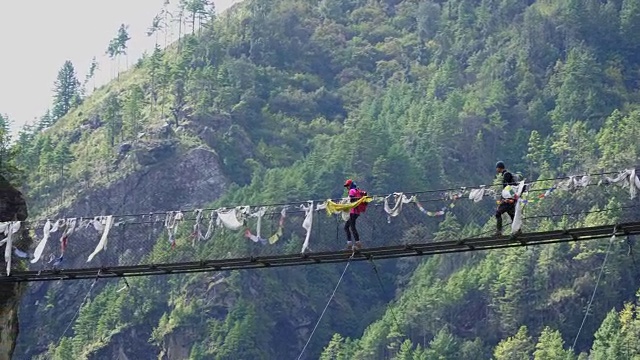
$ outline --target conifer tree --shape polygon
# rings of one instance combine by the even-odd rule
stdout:
[[[128,32],[128,26],[124,24],[121,24],[116,35],[109,43],[107,48],[106,53],[112,60],[115,59],[117,60],[117,71],[119,74],[120,66],[120,55],[127,55],[127,43],[130,39]]]
[[[40,131],[49,127],[53,124],[54,120],[50,110],[48,108],[45,113],[39,120],[37,124],[37,130]]]
[[[494,354],[494,358],[497,360],[529,360],[534,347],[532,340],[528,335],[526,326],[522,326],[515,335],[500,342],[496,348]]]
[[[445,327],[439,331],[433,339],[429,344],[429,348],[425,350],[428,359],[449,359],[458,358],[459,346],[453,334]]]
[[[530,135],[527,154],[524,159],[528,162],[529,168],[530,176],[533,176],[533,173],[540,173],[545,162],[546,149],[545,149],[543,141],[538,131],[533,130]]]
[[[78,358],[74,355],[72,340],[67,337],[63,337],[60,341],[58,346],[55,350],[53,356],[53,360],[74,360]]]
[[[94,56],[89,67],[89,69],[84,81],[83,86],[83,87],[86,94],[86,84],[87,84],[89,80],[93,79],[93,89],[94,91],[96,87],[95,84],[95,73],[98,69],[98,64],[95,56]]]
[[[59,170],[59,174],[62,182],[64,185],[65,170],[74,159],[70,149],[70,147],[67,141],[61,140],[63,141],[59,141],[54,150],[54,154],[53,155],[55,163]]]
[[[71,61],[67,60],[58,73],[57,78],[54,84],[54,100],[52,114],[51,113],[53,122],[57,121],[60,118],[68,113],[71,108],[79,102],[80,86],[80,82],[78,81],[74,67]]]
[[[542,332],[538,341],[534,355],[534,360],[545,360],[549,359],[570,360],[576,358],[570,351],[564,350],[564,342],[559,331],[554,331],[547,327]]]
[[[110,94],[105,102],[104,117],[106,121],[107,125],[107,136],[109,145],[113,147],[117,138],[121,136],[122,130],[122,109],[120,101],[116,94]]]
[[[131,139],[135,139],[140,131],[142,130],[142,109],[144,105],[144,92],[139,86],[135,86],[130,89],[124,105],[124,115],[123,124],[125,136]]]
[[[14,156],[15,155],[12,148],[12,142],[11,131],[10,127],[12,122],[8,116],[0,114],[0,174],[10,174],[15,173]]]

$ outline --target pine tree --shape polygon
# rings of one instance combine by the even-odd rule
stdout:
[[[461,231],[461,227],[455,215],[450,212],[447,212],[444,220],[439,225],[438,231],[434,233],[434,241],[445,241],[452,240],[458,238]]]
[[[344,349],[345,344],[344,343],[344,338],[339,334],[334,334],[328,345],[325,348],[320,357],[320,360],[348,360],[345,356]]]
[[[525,326],[522,326],[515,335],[504,340],[499,343],[494,352],[495,360],[530,360],[533,349],[532,339],[527,334],[527,330]]]
[[[540,174],[546,167],[545,163],[547,149],[544,147],[544,143],[538,131],[533,130],[530,135],[527,154],[524,159],[528,162],[530,175],[531,178],[534,173]]]
[[[192,35],[196,34],[195,33],[196,27],[196,20],[198,20],[198,33],[202,25],[207,20],[212,21],[215,17],[215,6],[212,1],[206,0],[182,0],[180,5],[183,10],[181,11],[186,11],[191,23]]]
[[[39,154],[35,153],[35,146],[36,126],[29,124],[25,124],[19,131],[15,146],[16,147],[15,152],[17,154],[16,159],[16,164],[19,168],[28,169],[35,169],[37,165],[36,161]]]
[[[510,249],[505,251],[499,272],[498,278],[492,289],[495,306],[500,315],[500,325],[503,330],[508,333],[513,333],[518,329],[518,325],[522,324],[526,318],[527,313],[525,309],[528,302],[532,298],[529,295],[532,290],[528,283],[531,273],[530,267],[531,255],[523,249]]]
[[[418,34],[423,43],[435,36],[438,30],[441,13],[440,5],[436,2],[420,2],[418,8],[416,15]]]
[[[461,345],[460,352],[460,356],[462,359],[473,360],[484,360],[490,358],[490,355],[488,354],[482,341],[479,337],[472,341],[467,340]]]
[[[170,24],[173,20],[173,14],[167,10],[170,4],[170,0],[165,0],[163,4],[162,14],[164,15],[163,18],[163,23],[162,27],[164,31],[164,48],[166,49],[168,42],[169,32],[170,28]]]
[[[11,119],[6,114],[4,115],[0,114],[0,162],[4,163],[8,154],[11,144],[11,132],[10,128],[12,123]],[[4,168],[4,164],[0,166]]]
[[[127,42],[132,38],[129,36],[128,29],[128,25],[122,24],[118,30],[118,33],[116,39],[117,39],[119,54],[122,55],[127,55],[127,47],[128,49]]]
[[[69,144],[64,140],[59,141],[54,150],[53,158],[56,166],[58,167],[59,171],[60,178],[64,184],[65,169],[67,169],[69,164],[74,160],[74,158],[71,152]]]
[[[637,54],[640,38],[640,3],[636,0],[622,0],[622,7],[620,13],[620,31],[622,36],[623,42],[627,49],[629,56],[632,56],[637,62],[639,58]]]
[[[158,98],[158,93],[157,89],[159,86],[163,86],[164,83],[161,71],[163,65],[162,58],[162,52],[159,46],[156,45],[152,54],[149,59],[149,73],[151,77],[151,90],[152,106],[151,108],[152,114]]]
[[[0,114],[0,174],[6,174],[4,175],[11,180],[17,180],[13,177],[17,172],[15,165],[15,150],[12,146],[11,126],[12,122],[8,116]]]
[[[595,335],[595,339],[593,345],[593,349],[591,353],[591,358],[594,360],[619,360],[626,359],[622,348],[623,346],[621,337],[621,325],[618,315],[613,308],[607,315]]]
[[[207,0],[186,0],[184,6],[187,12],[190,19],[191,25],[192,35],[194,35],[196,26],[196,20],[200,14],[205,13],[206,4]]]
[[[74,67],[71,61],[67,60],[58,73],[57,78],[54,84],[54,101],[52,115],[53,123],[69,112],[73,106],[77,104],[80,94],[80,82],[78,81]]]
[[[211,0],[205,0],[205,11],[199,14],[199,19],[200,27],[204,27],[209,30],[213,29],[214,22],[216,18],[216,13],[215,2]]]
[[[426,350],[422,348],[423,347],[419,344],[414,351],[413,357],[412,360],[429,360]]]
[[[97,321],[99,320],[99,316],[102,310],[96,306],[92,306],[93,301],[89,300],[81,307],[78,316],[73,326],[74,334],[72,341],[75,348],[81,348],[83,344],[95,339],[97,328]]]
[[[428,359],[441,360],[451,359],[458,358],[459,354],[459,346],[457,341],[455,337],[446,327],[440,330],[429,344],[429,348],[425,350]]]
[[[51,176],[51,171],[54,165],[55,159],[54,161],[53,152],[54,148],[50,137],[46,135],[40,138],[41,143],[39,144],[40,150],[40,161],[38,165],[38,171],[39,175],[49,181]]]
[[[2,161],[6,155],[5,152],[10,148],[11,140],[11,134],[10,129],[12,122],[8,115],[4,115],[0,114],[0,150],[1,154],[0,157],[0,161]]]
[[[395,360],[412,360],[413,356],[412,355],[414,351],[413,350],[413,346],[412,342],[408,339],[406,339],[401,345],[399,350],[397,354],[394,359]]]
[[[575,357],[571,352],[563,349],[564,342],[559,331],[554,331],[547,327],[544,328],[538,341],[534,355],[534,360],[545,360],[549,359],[570,360]]]
[[[122,109],[120,101],[117,96],[111,93],[105,102],[104,116],[107,126],[107,134],[108,142],[112,148],[113,147],[117,138],[122,135]]]
[[[93,85],[93,89],[94,91],[96,87],[95,84],[95,73],[98,69],[98,64],[96,59],[95,56],[92,59],[88,72],[86,76],[83,85],[84,90],[85,88],[85,94],[86,92],[86,84],[87,84],[89,80],[94,79]]]
[[[134,86],[130,89],[124,105],[124,124],[123,124],[125,136],[126,138],[135,139],[142,128],[141,122],[142,120],[142,109],[144,105],[144,92],[140,86]]]
[[[171,88],[173,96],[173,102],[170,109],[175,120],[176,126],[179,126],[179,122],[183,115],[183,110],[186,104],[186,99],[185,84],[187,76],[186,72],[187,64],[187,55],[181,53],[180,57],[180,61],[172,66],[170,71],[171,71],[172,84]]]
[[[72,341],[67,337],[63,337],[60,341],[59,346],[55,350],[53,356],[53,360],[74,360],[78,358],[74,354]]]
[[[40,131],[49,127],[53,124],[54,120],[49,109],[47,109],[44,115],[40,118],[38,123],[37,126],[37,130]]]
[[[597,125],[601,117],[606,116],[605,111],[610,111],[607,104],[610,97],[603,90],[603,76],[601,68],[598,64],[596,57],[588,47],[576,47],[569,51],[565,64],[558,66],[554,81],[557,85],[555,91],[557,95],[556,105],[551,114],[555,126],[577,120],[589,121],[589,125]]]
[[[127,43],[130,39],[128,32],[128,26],[124,24],[121,24],[115,37],[112,39],[110,41],[107,48],[106,53],[112,60],[117,58],[117,72],[119,77],[120,63],[120,55],[127,55]],[[128,68],[128,62],[127,65]]]
[[[148,29],[146,35],[150,37],[151,36],[155,35],[155,45],[157,48],[158,44],[158,34],[160,30],[162,30],[163,26],[162,25],[162,21],[164,13],[164,8],[163,10],[153,18],[151,26]]]
[[[174,21],[178,23],[178,53],[180,53],[181,47],[181,41],[182,37],[183,25],[185,19],[184,15],[188,0],[179,0],[178,7],[178,17]]]

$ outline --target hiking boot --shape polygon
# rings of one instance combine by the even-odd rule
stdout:
[[[355,243],[355,247],[358,251],[359,250],[362,248],[362,245],[360,241],[356,241]]]
[[[513,239],[517,237],[522,234],[522,230],[517,230],[517,231],[513,233],[510,235],[510,239]]]

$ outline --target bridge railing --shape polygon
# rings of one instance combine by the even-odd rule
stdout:
[[[203,241],[192,235],[196,221],[194,213],[185,212],[183,220],[178,222],[175,243],[170,242],[164,216],[154,215],[114,217],[115,226],[110,230],[106,247],[88,262],[88,257],[94,250],[102,234],[91,226],[78,229],[67,239],[63,253],[60,232],[52,234],[39,261],[28,266],[29,270],[108,268],[117,266],[152,265],[181,262],[230,259],[278,255],[293,255],[301,253],[307,230],[302,227],[306,213],[296,204],[291,204],[283,221],[282,233],[277,240],[271,236],[278,232],[282,207],[269,207],[261,220],[261,235],[265,240],[256,242],[245,236],[247,228],[254,236],[257,232],[257,217],[248,217],[240,231],[216,227],[211,237]],[[373,201],[356,222],[363,247],[377,247],[491,236],[495,230],[495,217],[496,199],[488,195],[478,202],[471,201],[467,195],[456,199],[436,193],[416,194],[416,201],[404,204],[398,216],[392,217],[387,214],[381,201]],[[640,210],[637,199],[630,199],[629,190],[615,186],[589,186],[573,191],[558,190],[544,196],[548,188],[532,189],[528,194],[523,211],[523,233],[636,221],[640,218]],[[314,212],[307,253],[346,250],[345,222],[341,214],[328,215],[324,209]],[[201,232],[205,233],[209,224],[209,211],[204,211]],[[504,213],[504,235],[510,234],[510,218]],[[42,239],[42,223],[36,230],[37,238]],[[27,252],[33,255],[37,240]]]

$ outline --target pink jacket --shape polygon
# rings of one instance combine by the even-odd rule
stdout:
[[[350,189],[348,194],[351,199],[355,199],[356,201],[361,197],[358,190],[354,188],[353,188],[351,189]],[[351,214],[359,214],[361,213],[360,206],[353,208],[350,211]]]

